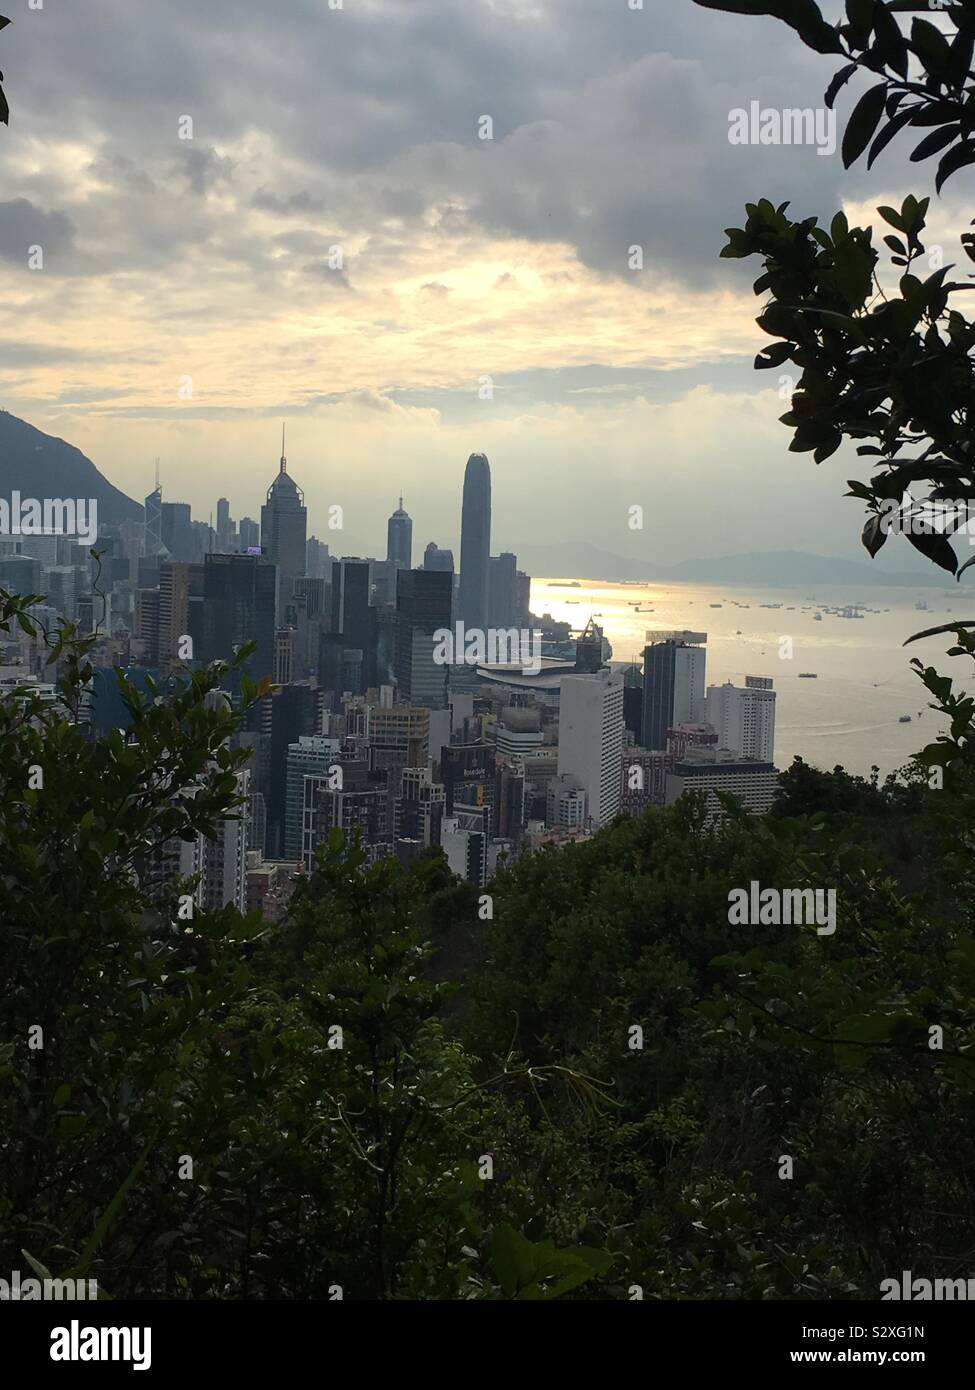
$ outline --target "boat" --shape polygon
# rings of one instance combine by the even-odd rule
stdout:
[[[712,608],[721,608],[723,605],[720,603],[711,603],[709,606]]]
[[[817,673],[802,672],[804,673],[800,673],[798,678],[805,679],[815,679],[819,677]]]
[[[814,621],[822,621],[822,614],[817,612],[814,616]]]
[[[912,722],[912,716],[908,714],[905,714],[899,717],[899,722],[902,723]]]
[[[738,629],[737,631],[736,629],[736,635],[742,635],[742,630]]]

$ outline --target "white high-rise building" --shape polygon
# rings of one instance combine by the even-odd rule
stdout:
[[[720,686],[709,686],[707,694],[706,719],[718,733],[719,747],[729,750],[740,757],[770,763],[774,761],[774,743],[776,696],[769,678],[747,676],[744,688],[736,687],[730,681]]]
[[[558,773],[576,777],[586,794],[590,823],[594,829],[611,821],[620,812],[622,754],[624,729],[622,676],[605,668],[592,674],[575,673],[562,677],[560,690]]]

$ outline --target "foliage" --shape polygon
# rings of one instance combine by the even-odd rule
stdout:
[[[842,211],[825,227],[813,216],[796,220],[766,198],[747,205],[744,228],[730,228],[722,257],[762,256],[765,269],[753,288],[769,298],[757,322],[776,342],[757,356],[756,367],[773,369],[792,361],[802,372],[784,421],[793,430],[792,452],[812,452],[816,464],[826,460],[846,439],[863,440],[856,452],[879,461],[876,474],[849,482],[849,493],[866,503],[863,545],[875,557],[890,533],[901,530],[920,553],[950,573],[963,572],[949,537],[967,520],[967,505],[975,496],[973,461],[975,327],[958,306],[956,295],[975,286],[952,276],[937,247],[930,254],[922,241],[930,199],[907,195],[899,208],[883,206],[877,212],[891,230],[884,238],[893,272],[882,262],[870,227],[850,226]],[[706,8],[782,18],[814,49],[847,59],[825,93],[829,107],[854,73],[867,71],[880,77],[859,99],[848,118],[842,152],[847,167],[869,148],[868,165],[905,129],[927,131],[910,156],[916,162],[940,155],[935,184],[938,193],[948,177],[975,160],[975,75],[971,72],[975,38],[975,0],[963,0],[937,11],[953,29],[948,32],[916,14],[907,33],[896,17],[918,7],[895,0],[846,0],[846,22],[828,26],[814,0],[777,0],[776,4],[739,0],[695,0]],[[975,234],[965,233],[961,247],[975,260]],[[920,69],[920,79],[911,76],[911,62]]]

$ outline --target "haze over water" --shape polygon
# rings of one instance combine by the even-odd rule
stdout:
[[[688,629],[707,632],[707,684],[743,683],[745,675],[771,676],[777,693],[775,756],[778,767],[786,769],[795,755],[826,770],[839,763],[849,771],[867,776],[875,763],[883,775],[898,768],[942,731],[944,723],[929,706],[930,697],[909,664],[913,655],[959,681],[964,669],[945,654],[952,640],[944,635],[903,647],[904,639],[925,628],[975,614],[975,604],[962,589],[951,591],[817,585],[809,589],[776,589],[706,584],[629,584],[559,578],[532,579],[531,610],[581,627],[592,613],[613,646],[613,663],[641,662],[647,630]],[[847,619],[824,612],[822,605],[835,608],[858,603],[878,612],[866,612],[862,619]],[[795,656],[790,660],[779,659],[781,637],[791,636]],[[919,596],[928,604],[927,612],[914,609]],[[816,672],[817,679],[800,679],[799,672]],[[902,714],[911,714],[911,723],[899,723]],[[634,603],[655,611],[637,613]],[[764,603],[781,603],[777,609],[759,607]]]

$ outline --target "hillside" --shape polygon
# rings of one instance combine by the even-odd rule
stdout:
[[[99,522],[110,523],[142,519],[144,507],[131,499],[104,478],[93,463],[80,450],[61,439],[46,434],[6,411],[0,411],[0,495],[9,499],[14,490],[26,498],[83,498],[97,500]]]

